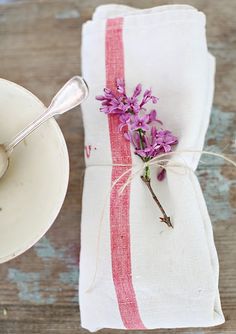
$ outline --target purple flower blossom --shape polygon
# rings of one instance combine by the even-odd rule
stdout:
[[[163,130],[157,131],[155,127],[152,127],[151,131],[149,131],[142,135],[142,147],[140,146],[136,146],[135,153],[140,156],[143,157],[151,159],[162,153],[166,153],[171,151],[172,150],[172,146],[177,144],[177,137],[173,136],[171,132],[167,130]]]
[[[144,131],[145,131],[149,130],[149,126],[148,124],[149,120],[149,116],[147,115],[142,116],[144,117],[140,117],[136,115],[134,116],[134,120],[131,126],[131,130],[140,130],[140,129]]]
[[[149,122],[148,123],[156,122],[161,124],[162,125],[163,125],[162,121],[157,118],[157,113],[155,109],[154,109],[148,114],[149,118]]]
[[[123,114],[119,117],[120,123],[119,128],[120,132],[126,125],[127,127],[130,122],[131,118],[130,119],[130,115],[129,113],[125,113]]]
[[[125,94],[125,83],[123,79],[117,79],[116,83],[117,87],[117,89],[118,93],[123,94]]]
[[[100,101],[104,101],[106,98],[102,95],[98,96],[96,96],[96,99]]]
[[[140,110],[140,105],[137,98],[133,96],[131,97],[127,97],[125,101],[126,105],[127,103],[128,109],[129,109],[134,113],[138,113]]]
[[[153,104],[157,103],[158,99],[158,98],[152,95],[152,93],[151,89],[147,89],[144,93],[143,98],[141,102],[140,107],[142,107],[151,100]]]
[[[157,175],[157,179],[160,181],[164,180],[166,173],[166,169],[162,168],[161,170]]]
[[[140,140],[140,136],[138,132],[134,131],[129,131],[124,134],[124,135],[127,140],[130,141],[135,148],[135,149],[139,149],[140,147],[141,142]]]
[[[168,130],[159,130],[161,131],[156,131],[155,136],[156,140],[155,144],[156,144],[155,148],[161,152],[161,151],[166,153],[171,151],[172,150],[171,146],[176,145],[178,141],[176,136],[172,135],[172,133]]]
[[[100,111],[106,113],[104,114],[109,114],[111,113],[116,114],[120,114],[124,113],[128,110],[129,106],[125,103],[124,102],[122,97],[115,97],[112,93],[108,92],[108,93],[105,92],[104,96],[97,96],[96,99],[102,102],[101,104]]]
[[[119,130],[123,132],[125,139],[129,141],[134,147],[135,154],[141,157],[143,161],[147,161],[155,157],[160,154],[170,152],[173,146],[178,143],[178,139],[168,130],[158,129],[157,126],[159,124],[163,125],[162,121],[157,118],[157,112],[153,108],[149,113],[145,105],[149,102],[153,104],[158,103],[158,98],[152,95],[151,88],[144,91],[143,96],[141,96],[142,90],[141,84],[138,84],[135,88],[131,96],[126,95],[124,79],[117,79],[116,84],[116,92],[111,91],[108,87],[104,89],[104,95],[97,96],[96,99],[101,102],[100,111],[106,114],[118,114],[120,123],[119,126]],[[157,176],[158,180],[160,181],[164,179],[166,173],[165,169],[161,169]]]
[[[150,145],[144,148],[135,149],[135,154],[136,154],[141,157],[144,158],[144,161],[151,160],[149,159],[153,158],[153,147]]]
[[[154,143],[153,139],[148,132],[147,134],[142,134],[142,144],[135,148],[135,154],[139,155],[140,157],[144,158],[145,161],[149,160],[154,157],[156,156],[155,146]]]
[[[136,87],[134,91],[133,96],[134,98],[140,95],[142,90],[142,85],[139,83]]]
[[[142,88],[141,84],[138,84],[135,89],[132,96],[130,97],[126,97],[125,102],[129,107],[129,108],[132,112],[137,114],[140,110],[141,109],[139,101],[137,97],[141,94]]]
[[[123,101],[122,97],[117,97],[119,98],[113,98],[110,103],[113,108],[114,106],[115,113],[121,114],[119,113],[125,113],[129,108],[129,106]]]

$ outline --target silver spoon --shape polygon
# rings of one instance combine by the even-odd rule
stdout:
[[[64,85],[54,97],[51,102],[48,108],[37,118],[21,131],[9,142],[0,145],[0,179],[5,174],[8,168],[9,164],[9,159],[12,152],[16,145],[17,145],[24,139],[29,135],[36,129],[46,121],[56,115],[62,114],[75,107],[82,103],[86,99],[88,95],[88,88],[86,83],[83,78],[78,76],[74,76]]]

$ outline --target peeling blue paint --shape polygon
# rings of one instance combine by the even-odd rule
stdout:
[[[70,265],[66,268],[68,268],[68,272],[63,272],[59,273],[59,279],[61,283],[76,286],[78,283],[78,277],[79,273],[78,268],[76,268],[73,266]]]
[[[58,273],[58,278],[61,283],[66,285],[71,286],[77,291],[79,271],[77,260],[71,255],[67,248],[56,249],[52,244],[45,235],[35,246],[35,251],[38,257],[39,257],[44,261],[50,261],[54,259],[62,261],[65,265],[67,270],[63,272]],[[77,293],[74,294],[76,295],[72,298],[72,302],[77,300]],[[48,288],[48,291],[53,291],[53,288]],[[46,276],[50,277],[50,271]],[[45,270],[49,270],[46,267]]]
[[[56,250],[45,236],[34,246],[34,249],[37,255],[38,256],[44,260],[59,259],[63,259],[64,257],[65,250],[63,249]]]
[[[17,1],[15,0],[0,0],[0,5],[9,4],[14,3]]]
[[[79,271],[77,266],[76,268],[73,266],[68,266],[68,271],[59,273],[59,281],[64,285],[69,286],[73,286],[73,288],[75,292],[74,296],[71,298],[71,302],[76,303],[78,303],[78,287]]]
[[[212,108],[210,121],[209,128],[207,132],[206,141],[211,138],[215,138],[218,143],[222,142],[226,138],[227,138],[228,133],[233,134],[231,133],[235,133],[235,123],[234,125],[235,118],[235,114],[231,112],[222,111],[214,105]]]
[[[60,12],[55,15],[56,19],[65,20],[65,19],[78,18],[80,17],[80,14],[78,10],[74,9],[70,10],[68,10]]]
[[[218,107],[213,106],[211,114],[210,122],[205,141],[204,149],[223,154],[227,154],[228,153],[232,154],[236,154],[236,144],[235,139],[236,141],[235,120],[235,113],[222,111]],[[205,156],[201,159],[206,163],[212,165],[221,165],[226,164],[224,160],[219,158],[215,158],[211,156]],[[232,134],[235,136],[232,139]],[[213,144],[210,143],[213,142]]]
[[[19,292],[18,293],[19,299],[23,301],[27,301],[36,303],[40,304],[41,303],[52,304],[55,302],[55,298],[53,296],[43,297],[40,292],[40,288],[39,284],[40,280],[40,273],[36,272],[22,272],[17,269],[12,268],[8,268],[8,279],[12,282],[16,284]]]
[[[78,281],[78,264],[74,257],[69,254],[67,254],[67,248],[65,248],[55,249],[45,235],[34,247],[36,253],[38,257],[39,257],[44,261],[49,261],[53,259],[59,260],[63,261],[68,269],[68,271],[66,272],[59,273],[59,278],[61,274],[62,279],[62,283],[76,285]]]
[[[204,196],[206,200],[210,215],[213,223],[219,221],[224,221],[228,220],[233,217],[236,213],[236,208],[231,206],[229,201],[227,200],[229,196],[230,189],[232,186],[236,186],[236,179],[231,180],[221,174],[221,169],[216,167],[207,167],[207,170],[198,170],[197,173],[201,180],[201,183],[204,189]],[[210,173],[211,177],[207,177]]]
[[[75,291],[74,296],[71,297],[71,302],[78,302],[78,295],[77,291],[78,285],[78,262],[73,253],[72,256],[70,253],[71,249],[67,247],[65,248],[56,249],[46,236],[45,236],[33,247],[37,255],[45,264],[44,268],[42,272],[23,272],[14,268],[8,268],[8,279],[17,286],[19,298],[20,300],[39,304],[52,304],[56,302],[58,293],[63,290],[54,285],[42,288],[40,285],[42,278],[50,280],[51,275],[56,273],[52,273],[53,266],[46,264],[52,260],[64,262],[66,270],[58,273],[55,279],[66,287],[70,287]]]
[[[231,186],[236,186],[236,180],[229,179],[222,174],[221,166],[227,164],[225,160],[204,155],[201,160],[203,160],[206,165],[200,163],[197,172],[204,190],[204,196],[206,200],[210,215],[213,223],[220,220],[228,220],[236,214],[236,208],[231,206],[228,200]],[[235,117],[234,113],[222,111],[218,108],[213,106],[211,116],[210,122],[205,141],[205,150],[224,154],[235,154],[236,152],[235,138],[231,137],[234,132],[236,136],[235,127]]]

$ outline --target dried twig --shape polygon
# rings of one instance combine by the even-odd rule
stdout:
[[[171,222],[169,215],[168,217],[165,211],[157,197],[152,188],[151,183],[151,179],[148,177],[144,177],[146,176],[142,175],[141,178],[143,181],[147,186],[156,204],[157,204],[161,211],[163,215],[163,217],[160,217],[160,220],[165,223],[168,224],[166,225],[173,228],[173,226]]]

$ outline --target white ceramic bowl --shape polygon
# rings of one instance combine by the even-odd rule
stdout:
[[[67,149],[64,138],[60,129],[55,120],[51,119],[33,133],[15,148],[11,156],[9,169],[5,175],[0,181],[0,263],[7,261],[17,256],[25,251],[37,242],[46,232],[52,224],[57,216],[63,203],[67,190],[69,174],[69,162]],[[34,95],[22,87],[6,80],[0,79],[0,143],[10,140],[14,135],[36,117],[38,114],[42,113],[45,107]]]

